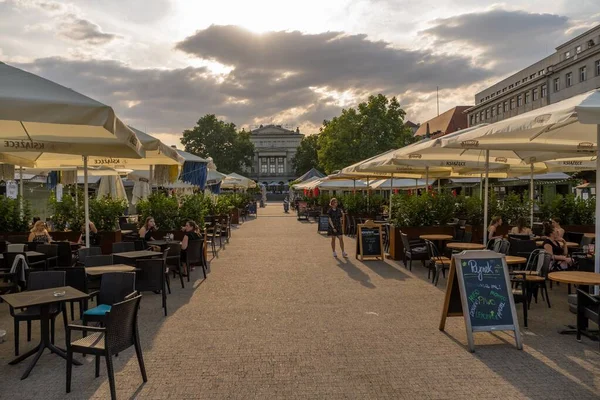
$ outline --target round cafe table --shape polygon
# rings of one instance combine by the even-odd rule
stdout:
[[[482,244],[476,243],[455,242],[451,242],[446,245],[447,248],[454,250],[481,250],[485,249],[486,246]]]
[[[424,234],[419,236],[420,239],[427,240],[431,241],[436,243],[436,245],[439,250],[439,251],[443,251],[444,240],[445,241],[450,240],[454,237],[452,235],[442,234]]]
[[[594,272],[576,271],[559,271],[557,272],[552,272],[548,274],[548,279],[558,282],[579,285],[579,289],[585,292],[589,292],[589,287],[592,285],[600,285],[600,274]],[[567,329],[562,328],[558,330],[560,334],[571,334],[576,333],[576,326],[570,324]],[[588,322],[586,318],[582,330],[587,331]]]
[[[507,265],[516,265],[523,264],[527,263],[527,258],[523,257],[517,256],[506,255],[505,258]]]
[[[595,239],[596,236],[595,233],[585,233],[584,236],[592,239]]]

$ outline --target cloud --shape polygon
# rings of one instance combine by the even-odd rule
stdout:
[[[455,45],[464,52],[475,56],[480,53],[477,61],[481,64],[492,64],[499,74],[507,73],[535,62],[551,54],[556,46],[568,39],[571,23],[567,17],[554,14],[531,13],[523,11],[513,11],[501,9],[492,9],[487,11],[463,14],[447,18],[436,19],[432,22],[434,26],[421,32],[421,34],[430,37],[437,46]]]
[[[87,20],[70,15],[66,18],[66,22],[60,24],[59,32],[61,36],[72,40],[85,42],[89,44],[98,45],[105,44],[119,37],[118,35],[103,32],[99,26]]]

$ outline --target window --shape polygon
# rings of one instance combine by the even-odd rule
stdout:
[[[502,92],[506,92],[507,88],[506,87],[502,89]]]
[[[479,122],[479,116],[477,113],[474,115],[475,119],[474,117],[475,121],[475,124],[478,124]]]
[[[494,106],[492,107],[491,108],[491,118],[494,118],[495,117],[495,113],[496,107]]]
[[[483,97],[480,101],[480,103],[483,103],[485,100]]]
[[[534,79],[536,75],[535,73],[534,73],[530,75],[530,79]]]
[[[533,101],[534,101],[538,100],[539,96],[539,92],[538,88],[534,88],[532,91],[532,95]]]
[[[494,93],[493,92],[490,96],[490,98],[494,98],[496,94]]]
[[[510,84],[512,85],[509,85],[509,89],[512,89],[514,86],[514,84]]]
[[[581,53],[582,50],[582,46],[580,45],[579,44],[576,48],[576,54],[577,54]]]
[[[500,115],[502,111],[502,105],[500,104],[498,104],[497,109],[497,115]]]
[[[595,64],[596,76],[600,76],[600,60],[599,60],[595,62]]]
[[[501,93],[501,92],[499,89],[496,93],[496,95],[500,95]]]
[[[541,88],[541,98],[545,98],[547,95],[547,87],[546,85],[542,85]]]
[[[587,79],[587,70],[586,66],[584,66],[579,69],[579,81],[582,82],[586,81]]]
[[[525,104],[529,104],[530,102],[530,92],[528,91],[526,92],[525,92],[524,96]]]
[[[515,107],[516,103],[516,99],[513,97],[512,99],[511,97],[510,104],[510,108],[512,111]]]
[[[278,157],[277,162],[279,164],[283,165],[284,163],[284,158],[282,157]]]
[[[518,95],[517,98],[517,107],[521,107],[523,104],[523,95]]]
[[[276,170],[276,168],[275,164],[269,164],[269,173],[274,174]]]
[[[519,86],[520,85],[520,81],[516,81],[518,82],[515,82],[515,86]]]
[[[268,168],[267,159],[261,157],[260,160],[261,161],[260,170],[261,173],[266,173],[268,172]]]
[[[480,113],[480,121],[484,121],[484,113],[482,110]]]
[[[565,75],[566,81],[565,85],[567,86],[565,87],[571,87],[573,83],[573,81],[572,72],[570,72]]]
[[[271,165],[272,164],[275,164],[275,157],[270,157],[269,161]]]
[[[503,111],[504,113],[508,112],[509,108],[508,107],[508,101],[505,101],[503,104]]]
[[[490,110],[489,108],[485,110],[485,118],[486,120],[490,118]]]
[[[284,165],[282,164],[278,164],[277,167],[277,173],[279,174],[283,174],[284,172]]]
[[[522,79],[522,83],[523,83],[527,82],[528,78],[526,77]]]
[[[571,57],[571,53],[572,52],[568,51],[566,52],[565,53],[565,59],[569,59]]]
[[[558,92],[560,89],[560,78],[555,78],[554,81],[554,92]]]
[[[539,71],[538,72],[538,76],[544,75],[544,69],[543,69]]]
[[[470,115],[470,124],[472,127],[475,123],[475,120],[474,115]]]

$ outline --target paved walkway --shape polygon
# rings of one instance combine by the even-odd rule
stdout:
[[[446,335],[438,330],[444,290],[428,283],[423,268],[415,267],[412,273],[393,262],[359,262],[353,257],[336,261],[331,256],[328,239],[316,233],[316,224],[299,222],[291,215],[284,215],[280,204],[270,204],[259,216],[234,231],[232,241],[212,263],[208,280],[182,289],[173,281],[173,294],[168,296],[169,316],[164,318],[160,309],[160,295],[144,294],[140,314],[141,332],[149,381],[143,386],[133,350],[119,354],[115,365],[119,398],[178,399],[317,399],[467,399],[528,398],[561,399],[598,399],[600,391],[600,357],[597,344],[586,339],[579,344],[574,337],[555,334],[558,324],[575,321],[566,309],[563,286],[550,291],[553,307],[550,311],[541,303],[531,307],[530,328],[524,335],[525,351],[516,351],[508,333],[476,334],[476,353],[467,352],[463,319],[449,319]],[[108,398],[108,384],[103,363],[100,378],[94,379],[93,358],[87,357],[83,366],[74,368],[73,391],[68,397],[64,392],[65,363],[55,356],[44,355],[28,379],[19,381],[24,365],[7,366],[13,350],[12,323],[6,304],[0,304],[0,326],[8,330],[8,340],[0,346],[0,399],[59,399]],[[36,323],[31,344],[21,339],[22,352],[38,340]],[[354,241],[346,238],[347,247],[353,250]],[[61,329],[57,341],[63,341]]]

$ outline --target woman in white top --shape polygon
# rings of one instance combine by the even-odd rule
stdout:
[[[521,217],[517,220],[517,225],[512,228],[510,232],[510,234],[523,235],[532,235],[532,230],[528,227],[526,226],[526,222],[525,218]]]

